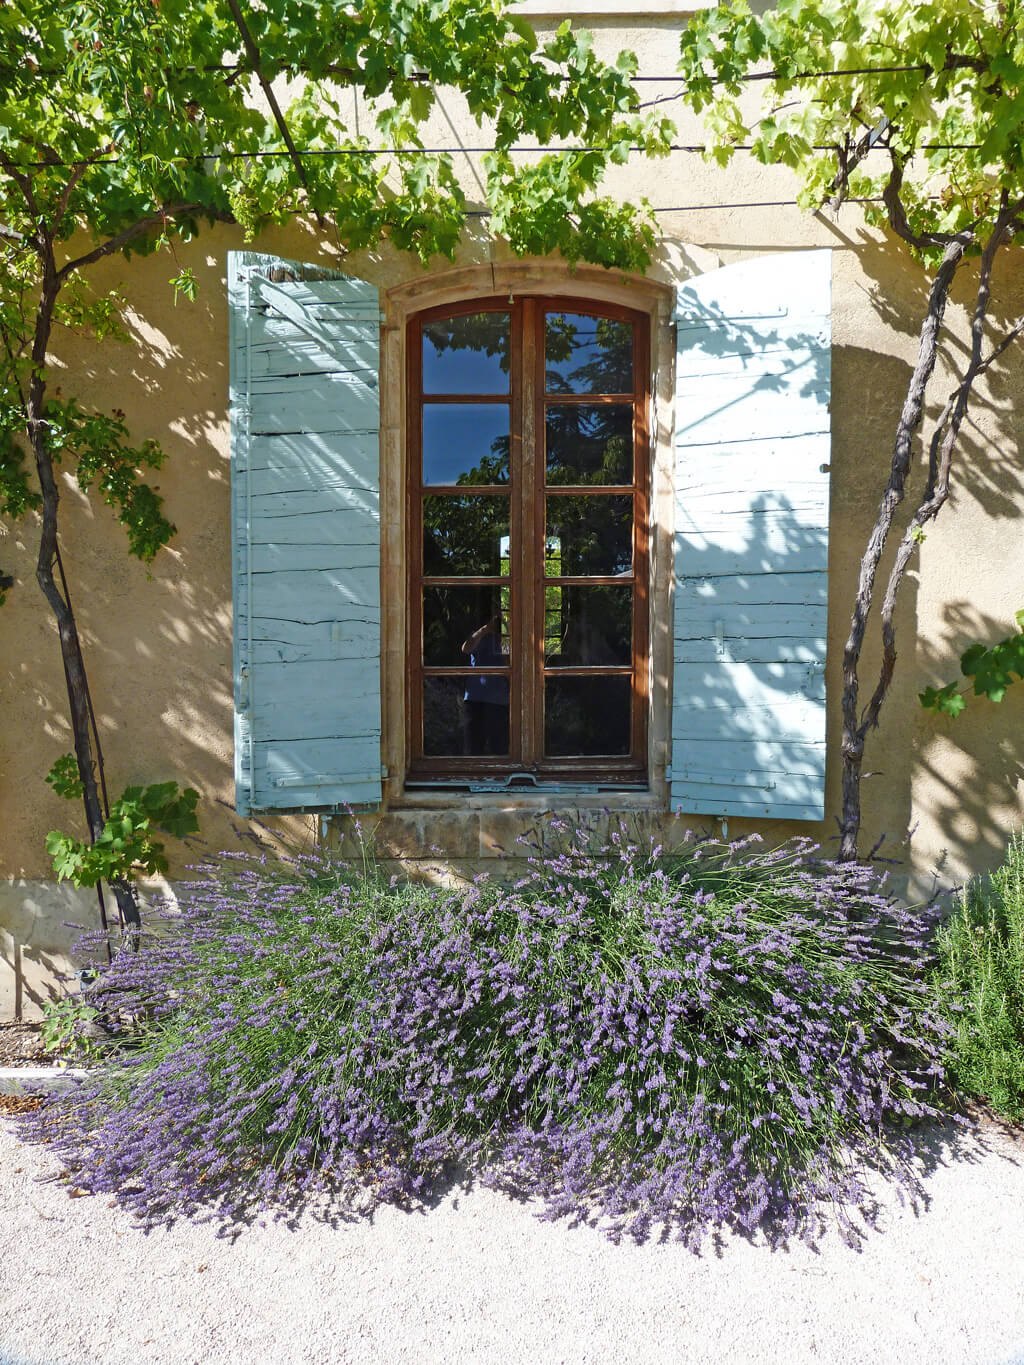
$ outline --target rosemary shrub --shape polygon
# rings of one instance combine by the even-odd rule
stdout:
[[[1013,1120],[1024,1120],[1024,832],[1011,837],[1004,863],[990,878],[971,881],[960,896],[954,915],[937,933],[938,961],[935,977],[944,1005],[956,1029],[949,1066],[952,1077],[963,1090],[986,1101],[995,1111]]]

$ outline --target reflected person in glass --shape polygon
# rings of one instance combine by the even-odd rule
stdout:
[[[509,751],[509,683],[506,676],[484,675],[468,678],[463,700],[464,750],[467,754],[507,755]],[[462,650],[474,668],[502,666],[508,662],[501,648],[501,614],[496,612],[463,643]]]

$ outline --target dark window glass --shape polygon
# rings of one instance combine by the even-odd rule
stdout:
[[[424,755],[439,757],[471,755],[509,756],[509,681],[503,676],[469,674],[464,676],[426,676],[423,680],[423,721]]]
[[[413,321],[415,363],[408,377],[410,458],[407,473],[410,515],[408,692],[414,717],[409,780],[437,783],[529,774],[543,786],[579,774],[634,781],[645,772],[646,616],[647,529],[634,521],[648,499],[647,459],[636,451],[637,436],[646,431],[648,330],[640,313],[609,308],[617,318],[596,315],[602,305],[517,297],[474,300],[471,312],[426,313]]]
[[[427,485],[474,485],[507,483],[509,476],[509,408],[507,404],[427,404],[423,406],[422,435],[423,483]]]
[[[565,404],[549,403],[546,410],[546,478],[548,485],[629,485],[633,480],[633,447],[632,406],[624,404]]]
[[[585,394],[590,393],[615,394],[631,393],[633,389],[633,329],[630,323],[578,313],[551,313],[545,318],[545,352],[546,388],[549,393]]]
[[[422,331],[423,393],[428,394],[499,394],[509,392],[510,325],[508,313],[486,312],[460,315],[435,320],[424,325]]]
[[[550,666],[576,667],[630,665],[632,661],[632,587],[586,586],[563,586],[551,585],[546,587],[545,620],[546,663]]]
[[[425,665],[439,667],[502,667],[508,665],[508,626],[509,588],[500,586],[475,586],[426,586],[423,591],[423,644]]]
[[[627,676],[561,677],[547,675],[545,687],[545,754],[552,757],[589,756],[619,756],[629,754],[631,745],[630,705],[631,701],[631,679]]]
[[[547,497],[547,508],[545,571],[548,576],[597,576],[630,575],[632,567],[632,496],[586,496],[564,495]]]
[[[508,573],[510,500],[506,497],[437,495],[425,497],[423,501],[423,572],[425,576],[496,576]]]

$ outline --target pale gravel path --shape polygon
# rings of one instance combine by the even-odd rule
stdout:
[[[484,1190],[451,1194],[427,1214],[382,1210],[370,1221],[330,1227],[306,1214],[296,1231],[273,1221],[227,1241],[210,1226],[186,1224],[144,1235],[107,1199],[69,1198],[67,1186],[38,1180],[57,1169],[49,1153],[21,1145],[0,1122],[0,1362],[4,1365],[336,1365],[405,1363],[667,1365],[802,1365],[1024,1365],[1024,1139],[988,1129],[965,1140],[956,1160],[937,1142],[940,1163],[925,1178],[930,1206],[916,1215],[885,1192],[883,1226],[858,1255],[829,1235],[817,1254],[800,1244],[783,1253],[731,1238],[722,1252],[696,1258],[677,1244],[615,1247],[593,1230],[539,1222],[530,1208]]]

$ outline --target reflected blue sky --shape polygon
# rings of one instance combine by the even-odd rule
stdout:
[[[500,394],[509,392],[509,315],[505,313],[479,313],[440,319],[424,325],[422,352],[422,386],[424,394]]]
[[[423,442],[423,483],[430,485],[456,484],[460,481],[479,483],[506,483],[508,479],[508,441],[510,430],[510,412],[508,404],[425,404],[423,408],[422,438]]]

